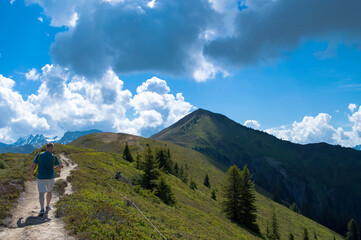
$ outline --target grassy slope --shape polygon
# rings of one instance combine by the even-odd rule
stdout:
[[[73,161],[78,163],[79,169],[72,174],[72,182],[75,194],[63,198],[59,204],[59,214],[63,216],[70,230],[80,238],[107,239],[116,238],[133,239],[156,239],[160,237],[155,231],[133,207],[127,206],[126,202],[114,191],[109,188],[108,183],[116,189],[119,193],[132,199],[144,212],[168,239],[260,239],[244,229],[226,219],[221,212],[220,200],[221,196],[220,191],[224,173],[209,162],[207,157],[195,151],[168,143],[121,134],[100,133],[86,136],[75,141],[71,144],[83,147],[92,147],[98,151],[71,146],[57,146],[58,151],[68,152]],[[189,178],[194,180],[198,184],[198,188],[195,192],[177,178],[171,175],[163,175],[172,187],[177,199],[176,206],[168,206],[163,203],[151,193],[140,188],[117,181],[111,178],[117,171],[121,171],[125,177],[132,179],[139,179],[142,172],[134,168],[134,163],[130,164],[121,159],[121,153],[127,140],[134,155],[138,152],[142,152],[148,143],[154,150],[161,147],[169,147],[173,160],[181,165],[187,164],[189,168]],[[282,238],[285,239],[289,232],[293,232],[296,238],[300,238],[304,227],[308,228],[310,235],[316,232],[319,239],[332,239],[335,234],[337,239],[343,239],[330,230],[272,201],[261,195],[257,194],[258,220],[262,233],[265,233],[266,222],[271,219],[272,209],[275,208],[279,221]],[[218,202],[211,199],[211,190],[202,185],[206,172],[210,177],[212,188],[217,189]]]
[[[0,154],[0,161],[4,161],[7,167],[3,169],[0,168],[0,225],[1,225],[5,217],[9,217],[11,209],[13,208],[20,193],[24,191],[24,182],[28,180],[29,174],[29,168],[31,164],[37,153],[45,151],[45,147],[36,150],[30,154],[14,153],[6,153]],[[55,173],[57,177],[60,172],[58,169]],[[54,154],[59,154],[59,150],[55,150]]]
[[[24,181],[26,180],[28,167],[27,154],[19,154],[8,153],[4,154],[0,154],[0,161],[4,162],[6,166],[4,169],[0,169],[0,225],[3,219],[8,216],[10,211],[19,195],[23,191],[24,185]]]
[[[236,162],[240,165],[247,161],[251,167],[257,168],[260,164],[252,165],[255,159],[265,159],[263,166],[263,173],[270,179],[279,173],[266,164],[269,158],[281,168],[286,170],[287,174],[299,182],[307,182],[312,192],[312,199],[301,198],[295,199],[287,193],[286,200],[291,202],[296,201],[299,206],[306,201],[311,201],[316,207],[331,201],[333,205],[340,206],[339,209],[334,209],[339,221],[343,213],[348,215],[343,222],[346,227],[346,221],[358,214],[360,207],[358,202],[361,197],[361,177],[359,173],[361,169],[361,153],[352,149],[329,145],[325,143],[302,145],[280,140],[266,133],[242,126],[220,114],[216,114],[203,110],[198,110],[167,129],[153,136],[154,139],[170,141],[189,148],[203,147],[208,155],[216,158],[226,166],[230,165]],[[259,178],[257,183],[272,193],[274,186],[269,182],[275,182]],[[318,209],[316,215],[320,215],[322,210]]]

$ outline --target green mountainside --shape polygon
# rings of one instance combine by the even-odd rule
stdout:
[[[2,153],[0,156],[0,224],[1,226],[3,219],[10,215],[10,211],[14,206],[18,197],[23,190],[24,192],[24,182],[28,176],[28,168],[30,164],[27,154],[13,153]]]
[[[303,214],[343,234],[345,233],[347,223],[352,217],[361,222],[361,152],[348,148],[334,146],[324,143],[302,145],[280,140],[275,137],[264,132],[245,127],[233,121],[222,115],[199,109],[185,117],[170,127],[151,137],[153,139],[168,141],[189,148],[193,149],[210,157],[217,166],[225,169],[234,164],[241,168],[246,163],[254,175],[255,184],[273,194],[273,199],[286,205],[295,203],[301,208]]]
[[[56,145],[57,152],[64,152],[74,161],[78,164],[78,170],[72,172],[71,180],[74,193],[61,199],[57,206],[59,215],[65,220],[68,229],[80,239],[163,239],[156,231],[129,202],[129,198],[137,205],[167,239],[262,239],[263,237],[253,234],[225,217],[220,203],[222,199],[221,191],[225,172],[215,166],[214,161],[205,155],[194,150],[166,142],[143,138],[125,134],[103,133],[98,133],[80,137],[68,145]],[[129,163],[121,157],[127,142],[135,160],[138,153],[141,158],[148,145],[154,152],[162,148],[169,149],[172,161],[187,170],[189,180],[187,184],[171,174],[160,173],[170,186],[176,198],[176,203],[170,206],[165,204],[156,197],[152,191],[142,189],[137,183],[144,171],[136,169],[136,162]],[[312,236],[317,235],[319,239],[343,239],[341,236],[321,225],[267,198],[260,194],[256,193],[256,204],[258,209],[257,220],[263,236],[265,235],[267,224],[271,219],[274,209],[277,216],[281,238],[285,239],[291,231],[297,239],[301,239],[305,226]],[[121,172],[122,176],[134,183],[114,180],[114,176],[117,172]],[[205,187],[203,183],[206,173],[209,177],[211,188]],[[193,190],[189,187],[190,179],[196,183],[197,189]],[[216,193],[217,201],[213,200],[211,196],[214,189]]]

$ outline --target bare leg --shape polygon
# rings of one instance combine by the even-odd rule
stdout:
[[[52,197],[52,192],[47,192],[47,197],[46,195],[47,201],[47,207],[51,206],[50,205],[50,204]]]
[[[41,208],[42,209],[44,209],[44,200],[45,192],[41,192],[40,194],[39,192],[39,200]]]

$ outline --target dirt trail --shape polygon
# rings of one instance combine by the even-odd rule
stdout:
[[[52,210],[50,211],[42,217],[37,217],[40,210],[38,197],[38,193],[36,179],[31,182],[29,181],[25,182],[25,192],[23,192],[19,198],[17,207],[13,211],[11,220],[10,218],[5,221],[6,226],[8,227],[0,229],[0,239],[15,239],[38,240],[62,239],[73,240],[74,238],[68,235],[66,231],[64,222],[60,219],[55,217],[55,203],[59,200],[59,196],[54,191],[51,203]],[[55,181],[59,179],[65,179],[70,175],[70,171],[78,166],[63,154],[60,154],[60,159],[63,165],[59,178],[55,178]],[[68,182],[68,185],[65,190],[65,194],[69,194],[72,193],[71,183]]]

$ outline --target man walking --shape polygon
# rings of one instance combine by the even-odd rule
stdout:
[[[54,144],[49,142],[46,146],[46,151],[39,154],[35,157],[31,166],[30,171],[29,180],[32,181],[33,177],[33,173],[37,164],[38,166],[37,179],[37,183],[39,194],[39,200],[41,209],[38,217],[45,215],[44,202],[45,193],[47,193],[46,196],[47,203],[46,208],[46,212],[51,211],[50,205],[54,183],[54,169],[63,167],[58,158],[54,155],[52,153],[54,149]]]

